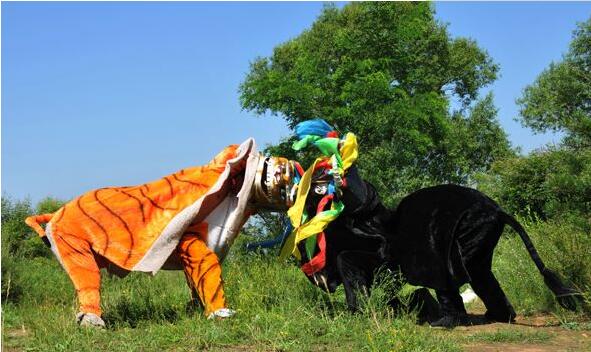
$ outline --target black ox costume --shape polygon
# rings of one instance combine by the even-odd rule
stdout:
[[[523,227],[492,200],[476,190],[454,185],[443,185],[422,189],[404,198],[395,211],[384,208],[372,184],[361,179],[354,165],[357,155],[356,138],[350,133],[340,140],[332,127],[322,120],[310,120],[297,125],[296,132],[300,140],[293,146],[297,150],[314,143],[325,157],[318,158],[300,179],[296,179],[297,195],[295,203],[288,211],[294,231],[285,239],[281,254],[283,258],[293,253],[300,261],[304,272],[313,284],[332,293],[341,282],[345,288],[347,304],[354,311],[357,307],[357,291],[369,294],[376,270],[382,267],[401,275],[409,284],[436,289],[437,302],[426,288],[416,290],[410,300],[411,307],[418,308],[419,319],[430,322],[432,326],[449,326],[470,324],[458,288],[468,282],[487,307],[486,317],[491,321],[509,322],[514,320],[516,314],[491,270],[492,254],[505,225],[509,225],[518,233],[545,281],[563,307],[574,310],[580,294],[562,283],[556,274],[545,267]],[[394,298],[389,304],[395,306],[400,303]]]

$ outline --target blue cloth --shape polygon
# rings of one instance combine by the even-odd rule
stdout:
[[[274,247],[283,243],[286,237],[290,234],[293,228],[287,220],[287,225],[284,229],[283,233],[272,239],[265,240],[257,242],[251,243],[246,243],[246,250],[251,251],[256,250],[262,248],[270,248]]]
[[[299,123],[295,128],[295,132],[299,140],[303,138],[307,135],[313,135],[318,136],[325,137],[327,133],[334,130],[334,128],[328,124],[325,120],[321,119],[314,119]]]

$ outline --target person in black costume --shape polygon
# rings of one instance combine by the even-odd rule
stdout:
[[[555,273],[545,267],[523,227],[492,200],[477,190],[455,185],[442,185],[419,190],[404,198],[394,212],[383,206],[375,189],[370,183],[361,179],[355,167],[351,167],[346,177],[346,185],[341,196],[345,208],[342,214],[325,229],[326,247],[326,262],[324,268],[308,277],[312,283],[329,292],[333,292],[341,282],[345,289],[347,305],[352,310],[357,310],[357,292],[369,295],[376,270],[383,266],[394,273],[400,273],[409,284],[435,289],[438,303],[425,288],[416,291],[410,302],[418,311],[420,320],[427,321],[433,326],[452,326],[470,324],[459,291],[461,285],[468,282],[487,307],[486,318],[491,321],[512,322],[516,314],[491,270],[493,252],[505,225],[511,226],[521,237],[532,259],[543,276],[546,284],[556,296],[562,307],[575,310],[580,293],[564,285]],[[310,210],[314,208],[323,193],[308,198]],[[300,248],[303,264],[308,260],[304,250]],[[391,304],[396,307],[400,303],[393,298]],[[324,187],[313,187],[315,193]]]
[[[355,166],[351,166],[346,177],[346,185],[340,198],[345,205],[343,213],[325,229],[326,247],[326,263],[323,269],[307,277],[312,283],[328,292],[334,292],[340,284],[344,284],[347,304],[350,310],[354,311],[358,310],[357,293],[359,290],[369,296],[376,272],[382,267],[389,271],[398,269],[390,265],[387,241],[389,237],[388,228],[391,222],[392,212],[383,205],[373,185],[361,179]],[[426,288],[415,290],[408,302],[409,308],[417,310],[419,322],[432,322],[440,318],[440,310],[438,304]],[[325,187],[313,187],[307,201],[308,212],[312,214],[318,202],[324,195]],[[309,260],[301,242],[299,246],[303,264]],[[390,307],[397,308],[401,303],[397,297],[393,297],[389,302]],[[322,184],[325,180],[315,180],[314,185]]]

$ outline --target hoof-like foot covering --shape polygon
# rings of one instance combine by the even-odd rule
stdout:
[[[93,313],[87,313],[79,312],[76,316],[76,320],[79,325],[85,327],[101,328],[105,328],[105,324],[101,317]]]
[[[453,328],[457,326],[462,326],[471,325],[469,317],[465,314],[458,314],[454,315],[446,315],[436,321],[432,322],[429,326],[434,327]]]
[[[228,318],[232,316],[236,313],[235,311],[227,308],[221,308],[213,312],[208,315],[208,319],[218,318],[225,319],[223,318]]]

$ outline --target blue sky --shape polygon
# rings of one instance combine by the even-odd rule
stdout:
[[[239,108],[238,87],[255,57],[270,55],[273,47],[297,35],[310,26],[323,8],[322,2],[194,3],[149,3],[2,2],[2,192],[20,200],[28,195],[34,202],[46,196],[68,199],[93,188],[115,185],[133,185],[157,178],[187,166],[203,164],[225,145],[240,142],[252,135],[260,145],[275,142],[289,133],[280,117],[260,118]],[[558,60],[567,49],[576,22],[586,20],[591,14],[591,3],[437,3],[437,18],[448,23],[451,35],[472,37],[501,65],[501,77],[489,89],[494,92],[500,120],[514,145],[522,147],[526,152],[559,138],[551,135],[535,136],[512,119],[518,115],[514,100],[552,60]]]

